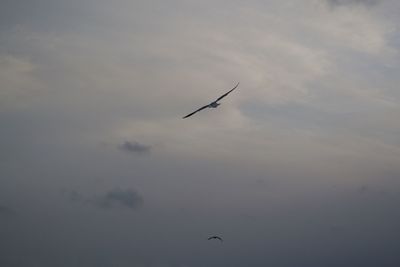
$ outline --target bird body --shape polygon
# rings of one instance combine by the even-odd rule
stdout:
[[[217,99],[209,104],[204,106],[189,114],[183,117],[183,119],[187,118],[202,110],[206,108],[216,108],[221,104],[217,102],[221,100],[221,99],[225,97],[234,90],[238,87],[239,83],[237,83],[237,85],[232,89],[226,93],[221,96]]]
[[[221,103],[213,102],[209,104],[208,107],[213,108],[217,108],[220,104]]]
[[[208,240],[213,240],[211,239],[221,240],[219,241],[223,242],[223,239],[221,237],[217,236],[212,236],[207,239]]]

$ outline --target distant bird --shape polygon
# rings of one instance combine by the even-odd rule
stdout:
[[[212,236],[207,239],[208,240],[217,239],[221,241],[222,243],[223,241],[223,239],[221,237],[217,236]]]
[[[219,101],[230,93],[238,87],[239,83],[237,83],[237,85],[232,89],[226,93],[221,96],[217,99],[209,104],[204,106],[189,114],[183,117],[183,119],[187,118],[202,110],[206,108],[216,108],[221,104],[217,102]]]

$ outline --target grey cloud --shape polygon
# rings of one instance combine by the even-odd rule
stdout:
[[[142,196],[135,191],[131,189],[123,190],[119,189],[115,189],[108,192],[103,195],[97,197],[92,201],[95,205],[99,207],[104,208],[123,207],[131,209],[135,209],[139,207],[143,204],[143,200]]]
[[[152,147],[149,145],[142,144],[138,142],[134,141],[134,142],[129,141],[125,141],[124,143],[119,146],[120,149],[129,153],[142,154],[146,154],[150,152]]]
[[[328,3],[333,6],[347,5],[354,4],[363,4],[369,6],[374,5],[378,3],[378,0],[327,0]]]
[[[124,190],[120,189],[114,189],[109,191],[102,194],[91,197],[86,197],[80,193],[73,190],[66,193],[67,198],[72,202],[86,204],[105,209],[116,208],[120,207],[123,208],[136,209],[143,205],[143,197],[139,193],[132,189],[128,189]]]
[[[74,190],[70,191],[67,191],[62,193],[66,194],[69,200],[75,202],[87,202],[87,201],[82,194]]]
[[[364,185],[360,186],[357,190],[360,194],[364,194],[365,193],[369,190],[369,186],[367,185]]]

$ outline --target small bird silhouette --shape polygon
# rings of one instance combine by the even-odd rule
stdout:
[[[219,101],[230,93],[238,87],[239,83],[237,83],[237,85],[232,89],[226,93],[221,96],[217,99],[209,104],[204,106],[189,114],[183,117],[183,119],[187,118],[202,110],[206,108],[216,108],[221,104],[217,102]]]
[[[212,236],[207,239],[208,240],[217,239],[221,241],[222,243],[223,241],[223,239],[221,237],[217,236]]]

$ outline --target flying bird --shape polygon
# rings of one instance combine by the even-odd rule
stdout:
[[[217,236],[212,236],[207,239],[208,240],[217,239],[221,241],[222,243],[223,241],[223,239],[221,237]]]
[[[216,108],[221,104],[217,102],[221,100],[221,99],[225,97],[234,90],[238,87],[239,83],[237,83],[237,85],[232,89],[226,93],[221,96],[217,99],[209,104],[204,106],[189,114],[183,117],[183,119],[187,118],[202,110],[206,108]]]

